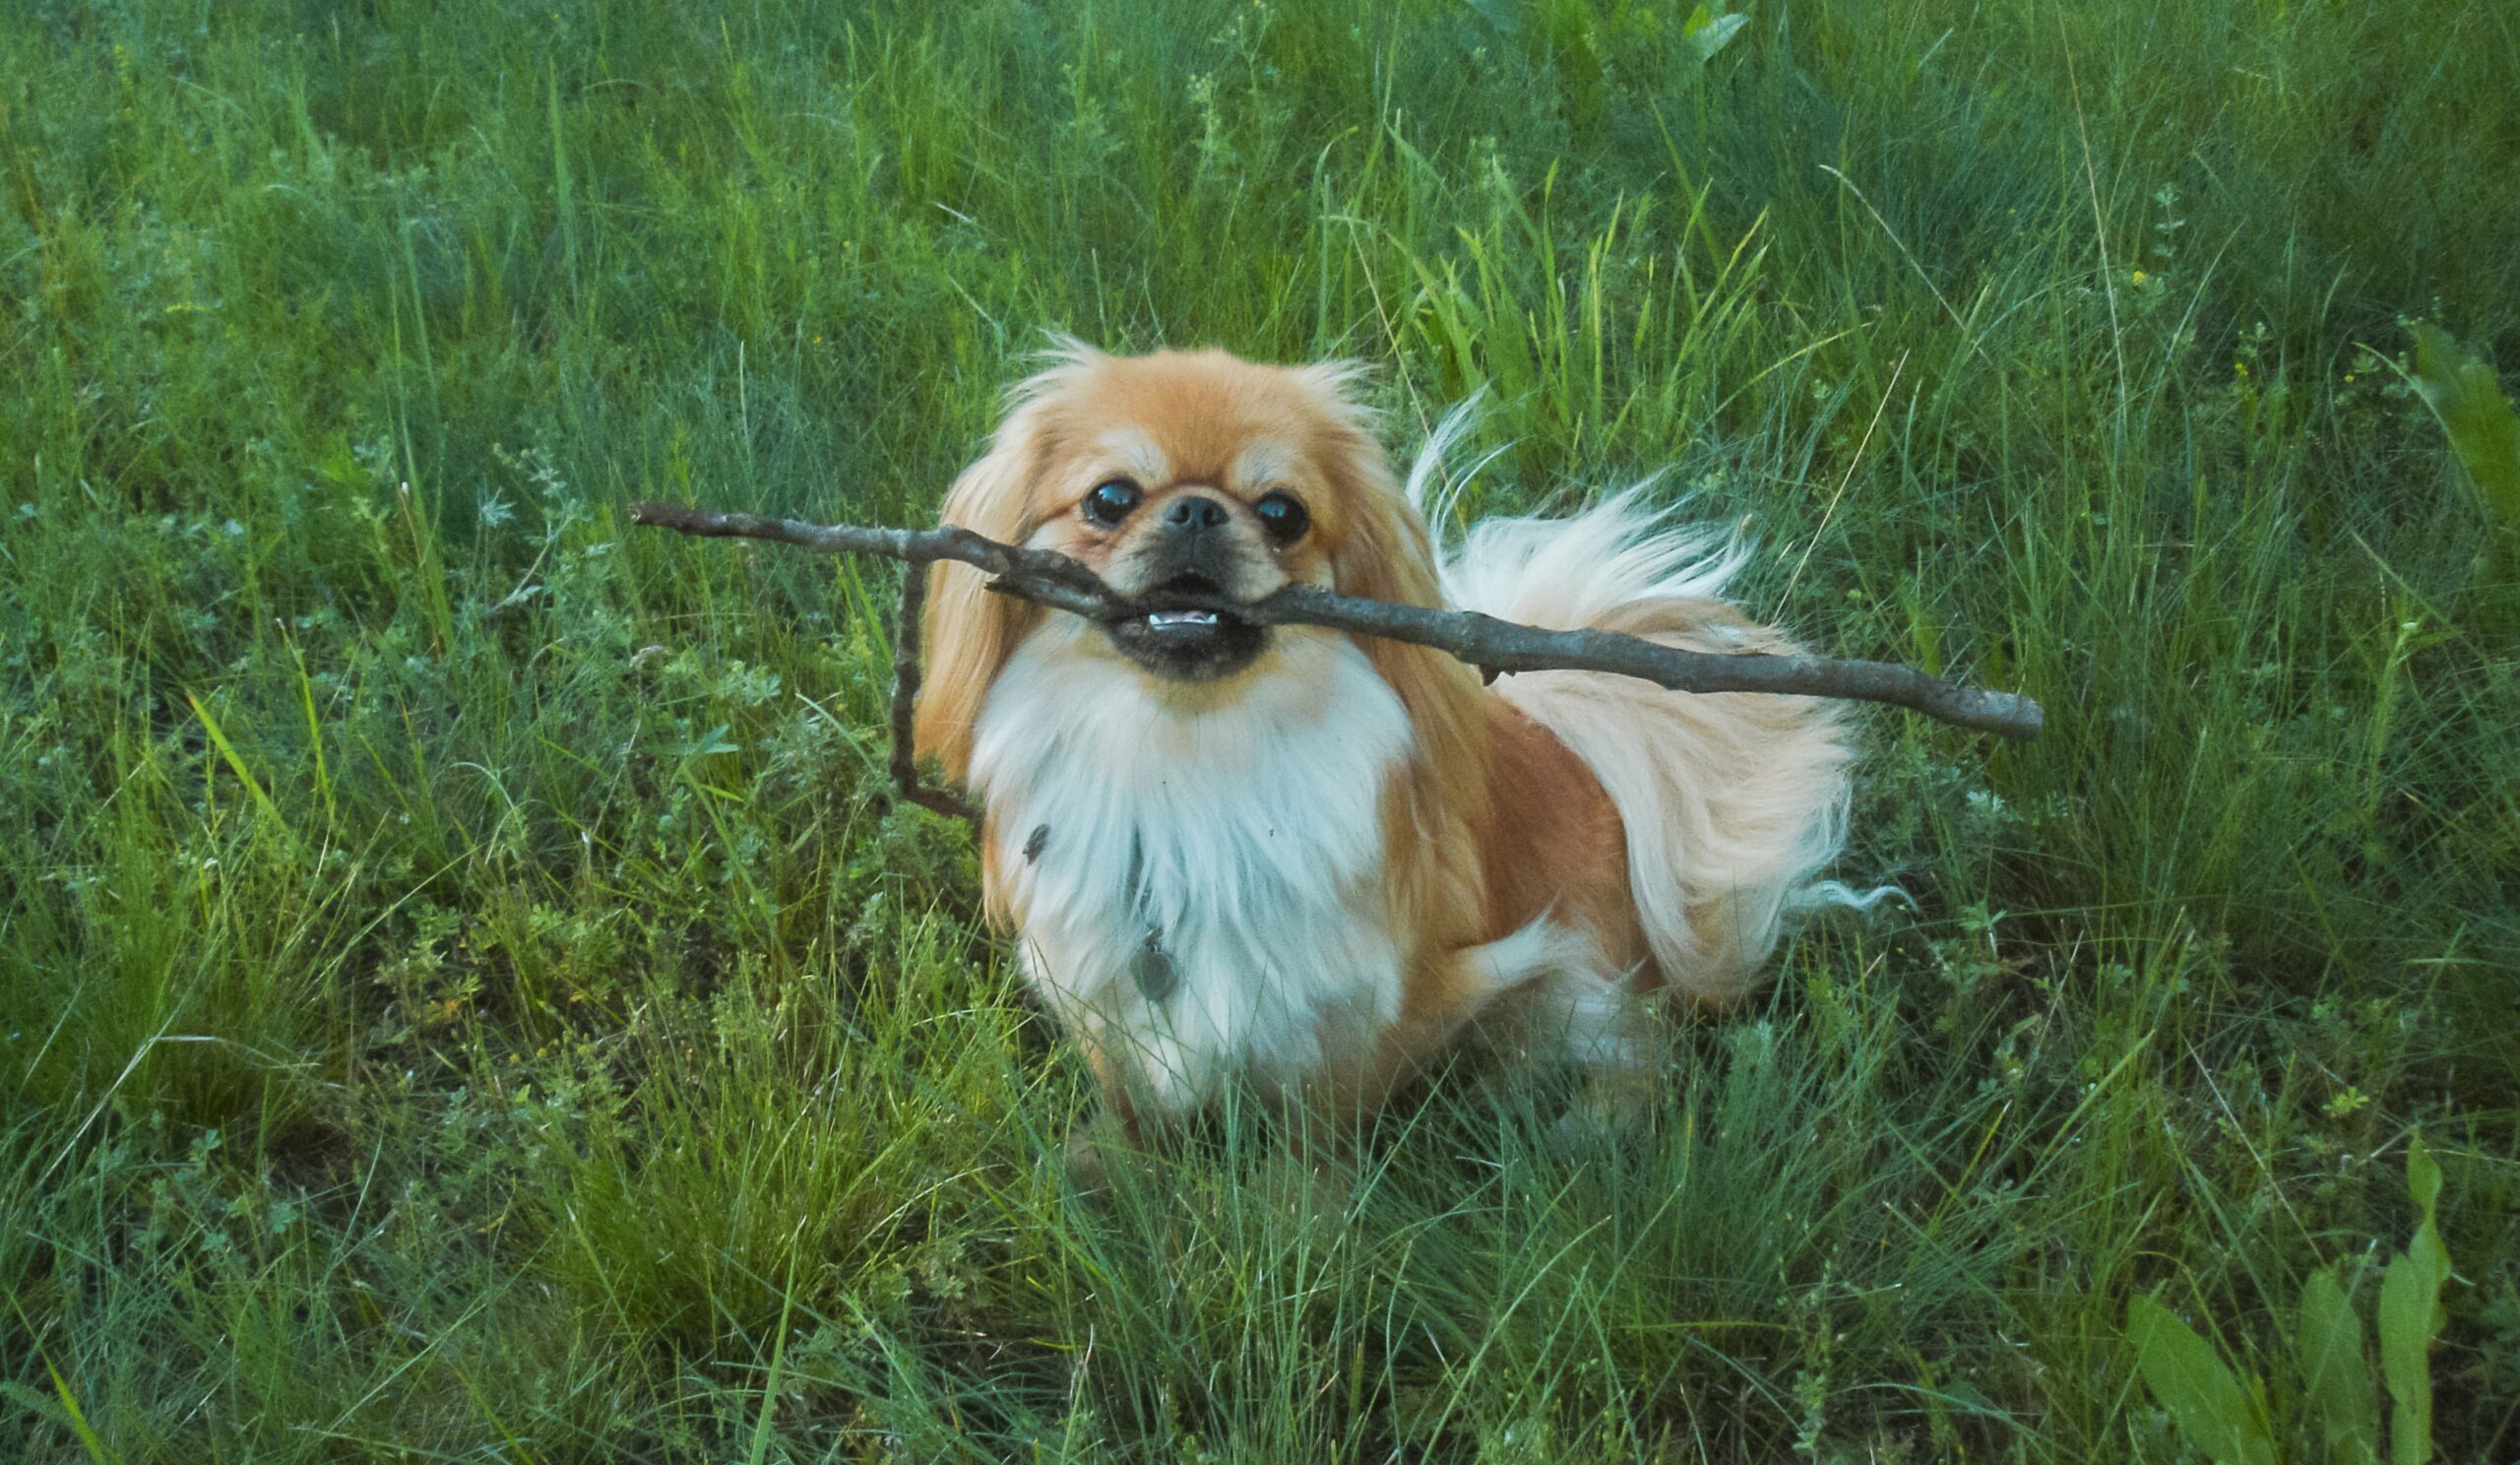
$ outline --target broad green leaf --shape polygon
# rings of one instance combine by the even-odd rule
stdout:
[[[1682,29],[1684,36],[1702,61],[1710,59],[1732,40],[1746,24],[1747,16],[1738,14],[1716,16],[1707,5],[1700,4],[1689,16]]]
[[[2436,1204],[2443,1184],[2441,1170],[2418,1135],[2411,1138],[2408,1160],[2409,1196],[2419,1205],[2423,1218],[2419,1231],[2432,1226]]]
[[[2142,1379],[2189,1443],[2223,1465],[2277,1465],[2276,1451],[2260,1404],[2262,1384],[2253,1379],[2246,1388],[2208,1342],[2154,1298],[2140,1295],[2129,1301],[2128,1329]]]
[[[1518,0],[1471,0],[1471,8],[1498,32],[1506,37],[1518,37],[1522,32],[1522,6]]]
[[[2383,1376],[2395,1405],[2389,1422],[2392,1465],[2426,1465],[2432,1456],[2428,1349],[2446,1320],[2438,1296],[2452,1269],[2435,1223],[2435,1209],[2442,1182],[2439,1169],[2419,1137],[2411,1141],[2408,1165],[2410,1193],[2421,1210],[2419,1223],[2406,1250],[2390,1262],[2383,1277],[2377,1315]]]
[[[2302,1288],[2294,1342],[2305,1396],[2320,1417],[2329,1458],[2340,1463],[2377,1460],[2380,1440],[2377,1405],[2364,1352],[2362,1324],[2333,1265],[2313,1273]]]
[[[690,741],[667,749],[669,755],[677,757],[700,757],[741,751],[741,745],[728,739],[731,725],[720,725]]]
[[[2492,515],[2506,531],[2520,533],[2520,419],[2490,366],[2468,355],[2448,333],[2432,324],[2418,322],[2412,328],[2416,338],[2416,385],[2440,421],[2457,456]]]

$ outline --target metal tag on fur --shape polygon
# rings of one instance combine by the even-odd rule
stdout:
[[[1161,931],[1150,926],[1142,947],[1132,960],[1131,973],[1144,997],[1151,1003],[1161,1003],[1166,1000],[1178,987],[1179,977],[1171,958],[1161,945]]]

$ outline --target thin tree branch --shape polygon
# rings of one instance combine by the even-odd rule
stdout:
[[[1141,597],[1120,596],[1085,565],[1062,554],[1001,543],[957,527],[912,530],[805,523],[644,501],[631,507],[631,521],[695,536],[759,539],[831,553],[871,553],[921,564],[944,559],[970,564],[995,576],[991,589],[1099,621],[1125,619],[1155,609],[1204,607],[1264,624],[1307,624],[1428,646],[1492,673],[1552,669],[1594,670],[1635,676],[1680,692],[1788,694],[1896,705],[1964,729],[2024,740],[2040,735],[2045,718],[2039,703],[2021,695],[1967,686],[1899,664],[1803,656],[1694,652],[1600,629],[1551,630],[1504,621],[1484,615],[1341,596],[1310,585],[1290,585],[1255,603],[1240,604],[1220,597],[1166,593]],[[905,716],[906,699],[894,709],[897,736]]]
[[[950,792],[921,783],[914,761],[913,730],[914,707],[920,680],[920,632],[926,578],[915,563],[905,570],[894,639],[894,684],[890,709],[890,769],[899,796],[939,813],[976,823],[979,815],[974,806]]]

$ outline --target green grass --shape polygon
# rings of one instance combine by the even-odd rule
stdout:
[[[1602,0],[1119,5],[70,5],[12,0],[0,21],[0,1456],[195,1462],[290,1459],[2179,1460],[2186,1445],[2137,1378],[2129,1300],[2157,1295],[2245,1375],[2286,1376],[2304,1279],[2338,1262],[2369,1316],[2379,1257],[2407,1242],[2409,1136],[2440,1161],[2447,1325],[2430,1365],[2443,1459],[2508,1459],[2520,1440],[2520,583],[2479,549],[2496,526],[2415,385],[2405,317],[2434,321],[2506,367],[2520,356],[2520,21],[2491,0],[1770,5],[1704,64],[1673,9]],[[1808,927],[1753,1011],[1689,1028],[1653,1136],[1585,1156],[1548,1144],[1549,1081],[1461,1074],[1387,1121],[1350,1215],[1291,1193],[1258,1124],[1076,1202],[1049,1160],[1089,1086],[979,925],[969,838],[882,796],[889,568],[628,531],[622,507],[643,495],[854,520],[922,523],[1044,332],[1368,361],[1396,449],[1480,384],[1499,460],[1475,510],[1557,503],[1648,469],[1767,545],[1749,593],[1822,647],[1947,669],[2047,702],[2047,738],[2011,748],[1892,714],[1872,716],[1848,878],[1903,883],[1921,908]]]

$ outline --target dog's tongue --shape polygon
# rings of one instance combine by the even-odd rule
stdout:
[[[1215,627],[1220,619],[1216,612],[1204,609],[1152,610],[1146,617],[1147,625],[1156,630]]]

